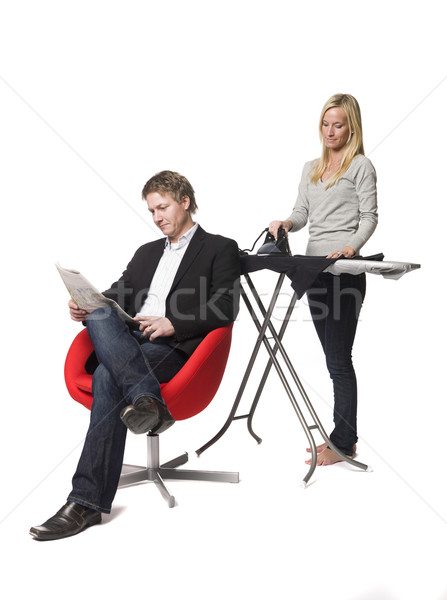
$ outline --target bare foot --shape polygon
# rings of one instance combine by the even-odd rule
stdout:
[[[329,448],[326,447],[322,452],[318,453],[317,457],[317,461],[316,466],[325,466],[334,464],[343,460],[334,452]],[[309,466],[311,463],[311,459],[305,461]]]
[[[327,446],[327,444],[326,443],[322,443],[316,447],[317,453],[319,453],[323,451]],[[311,453],[312,449],[308,447],[306,450],[309,453]]]
[[[328,448],[326,444],[321,445],[317,446],[317,459],[316,466],[326,466],[334,464],[343,461],[343,459],[337,455],[334,451]],[[352,455],[346,455],[350,458],[352,458],[356,451],[356,445],[354,445]],[[305,461],[306,464],[311,465],[311,459]]]

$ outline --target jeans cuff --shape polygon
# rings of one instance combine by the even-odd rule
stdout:
[[[70,494],[67,499],[67,501],[72,502],[74,502],[87,508],[93,509],[99,512],[107,514],[110,514],[111,510],[110,508],[105,508],[77,497],[77,496]]]

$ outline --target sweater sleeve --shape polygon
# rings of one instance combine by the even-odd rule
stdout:
[[[378,219],[377,194],[376,182],[377,180],[375,170],[370,160],[365,157],[361,162],[355,177],[355,186],[358,197],[359,205],[359,217],[360,221],[357,231],[351,239],[350,244],[354,249],[357,254],[371,236],[377,227]]]
[[[291,214],[287,219],[292,222],[292,227],[290,231],[294,232],[299,230],[306,226],[309,214],[309,201],[307,193],[308,185],[308,175],[312,162],[304,164],[301,179],[298,190],[298,195]]]

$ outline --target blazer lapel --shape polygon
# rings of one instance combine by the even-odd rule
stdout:
[[[142,275],[144,278],[147,287],[147,282],[151,282],[165,249],[166,238],[163,238],[154,242],[155,248],[153,249],[148,257],[146,268]]]
[[[136,284],[132,300],[134,307],[135,313],[140,311],[147,297],[151,282],[164,251],[165,245],[165,238],[164,238],[151,243],[148,245],[145,257],[145,261],[141,264],[136,277]]]
[[[171,288],[171,292],[172,292],[184,276],[187,271],[193,263],[197,255],[201,250],[203,246],[205,239],[205,233],[203,229],[199,226],[197,230],[193,236],[183,257],[178,269]]]

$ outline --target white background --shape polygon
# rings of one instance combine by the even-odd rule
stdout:
[[[447,598],[444,551],[447,528],[445,457],[445,323],[443,270],[445,241],[445,108],[447,99],[445,25],[440,2],[268,1],[47,1],[0,2],[0,129],[2,376],[2,478],[0,538],[3,572],[0,584],[10,599],[38,593],[48,598],[110,597],[223,598],[270,597],[313,600],[439,600]],[[46,520],[65,502],[87,425],[89,412],[69,399],[62,376],[66,350],[80,327],[67,318],[67,296],[53,263],[79,269],[102,290],[118,277],[138,245],[159,237],[139,196],[146,179],[161,169],[178,170],[192,181],[200,208],[197,219],[205,229],[235,238],[241,247],[249,247],[272,218],[286,218],[293,205],[303,163],[320,153],[317,126],[322,104],[336,91],[354,94],[362,107],[366,152],[378,171],[380,225],[363,253],[384,252],[386,258],[421,263],[423,268],[395,282],[371,275],[354,352],[360,392],[358,459],[375,467],[371,474],[343,465],[318,469],[308,489],[302,490],[306,439],[276,375],[272,375],[256,413],[255,428],[264,440],[260,446],[248,435],[243,421],[235,422],[222,440],[198,459],[193,452],[218,431],[230,408],[255,338],[255,330],[242,307],[224,382],[211,407],[194,419],[176,425],[161,438],[163,459],[189,450],[191,467],[241,471],[239,485],[171,482],[179,506],[170,510],[150,485],[118,491],[112,514],[99,526],[71,539],[43,544],[31,540],[27,529]],[[303,300],[286,335],[286,346],[326,428],[331,426],[331,388],[320,349]],[[128,462],[145,462],[144,438],[133,436],[126,450]],[[264,295],[277,277],[267,273],[255,279]],[[304,253],[306,234],[291,236],[293,253]],[[262,373],[265,358],[262,354],[256,369]]]

